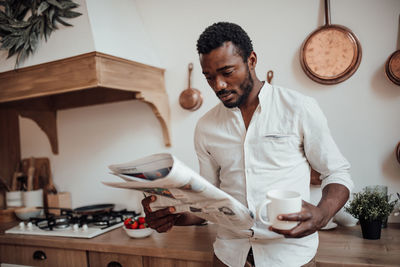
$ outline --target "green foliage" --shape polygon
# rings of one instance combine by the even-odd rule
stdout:
[[[58,29],[57,24],[59,23],[65,26],[73,26],[65,21],[61,18],[74,18],[83,14],[70,10],[79,6],[70,0],[5,0],[0,2],[0,49],[8,50],[8,58],[14,55],[17,55],[15,67],[30,55],[34,53],[38,47],[39,41],[44,37],[46,41],[53,31]]]
[[[390,201],[391,196],[388,196],[376,190],[368,190],[364,189],[364,192],[354,193],[354,197],[352,201],[345,207],[345,211],[349,213],[353,216],[358,219],[369,221],[378,220],[385,220],[390,214],[393,210],[398,200]]]

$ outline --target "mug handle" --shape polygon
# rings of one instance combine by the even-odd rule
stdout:
[[[270,199],[265,199],[260,205],[257,210],[257,218],[263,223],[269,226],[273,225],[272,224],[271,222],[267,221],[262,218],[261,213],[262,209],[265,209],[266,205],[267,205],[272,202],[271,201]]]

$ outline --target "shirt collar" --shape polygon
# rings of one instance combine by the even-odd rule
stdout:
[[[265,81],[259,92],[258,96],[259,102],[259,106],[260,110],[261,108],[268,97],[271,93],[272,91],[272,87],[269,83]],[[240,110],[238,107],[230,108],[226,108],[224,105],[224,108],[233,112],[240,112]],[[222,105],[223,107],[223,103],[221,102]]]
[[[264,84],[260,90],[259,95],[258,93],[259,104],[259,108],[261,109],[265,102],[267,98],[268,98],[272,91],[272,87],[268,82],[264,82]]]

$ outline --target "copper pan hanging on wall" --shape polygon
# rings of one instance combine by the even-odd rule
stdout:
[[[390,55],[390,56],[387,60],[385,66],[385,72],[387,76],[394,84],[399,85],[400,85],[400,39],[399,41],[400,35],[400,21],[399,19],[399,23],[397,51],[396,51]]]
[[[354,74],[360,65],[362,54],[361,44],[355,34],[349,29],[343,26],[330,23],[330,0],[325,0],[325,24],[310,34],[303,43],[300,52],[300,60],[302,68],[308,77],[317,82],[323,84],[336,84],[344,81]]]

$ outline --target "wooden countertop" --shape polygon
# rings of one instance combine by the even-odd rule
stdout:
[[[381,239],[377,240],[369,240],[363,239],[360,225],[352,227],[339,227],[336,229],[325,231],[320,231],[319,234],[320,242],[317,254],[317,262],[319,262],[321,266],[333,267],[340,266],[353,266],[351,267],[371,266],[375,267],[382,266],[400,266],[400,224],[388,224],[387,228],[382,229],[381,235]]]
[[[127,254],[187,260],[203,260],[212,261],[213,253],[212,244],[216,235],[216,225],[181,227],[175,227],[169,232],[164,234],[154,233],[150,238],[140,239],[133,239],[127,236],[122,227],[91,239],[86,239],[55,237],[4,234],[4,230],[10,228],[13,224],[2,224],[0,228],[0,244],[7,244],[37,246],[47,246],[57,248],[84,250],[102,252]],[[340,227],[331,230],[319,232],[320,242],[316,259],[319,266],[331,267],[336,266],[375,266],[400,266],[400,224],[389,224],[388,228],[382,229],[381,240],[367,240],[362,238],[360,226],[348,227]]]
[[[4,234],[4,230],[9,228],[1,227],[3,234],[0,234],[0,244],[24,245],[71,249],[92,251],[158,257],[176,259],[199,261],[212,261],[213,257],[213,249],[212,245],[216,235],[216,225],[206,225],[204,226],[177,226],[167,233],[162,234],[155,232],[148,238],[138,239],[130,238],[121,227],[106,233],[90,239],[47,236],[8,234]]]

